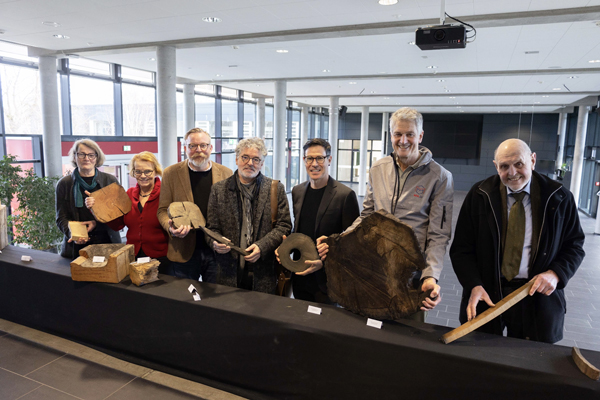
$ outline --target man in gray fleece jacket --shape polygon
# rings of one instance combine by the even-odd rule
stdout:
[[[427,148],[420,146],[423,136],[423,116],[414,109],[404,107],[398,110],[391,116],[390,123],[391,141],[394,150],[392,154],[379,160],[372,165],[361,215],[347,231],[351,231],[367,216],[381,209],[391,213],[405,223],[413,228],[425,258],[427,267],[422,272],[420,281],[423,292],[432,288],[432,294],[423,303],[421,311],[431,310],[441,301],[440,288],[437,284],[443,267],[443,260],[451,235],[453,195],[453,175],[433,160],[432,154]],[[424,319],[424,314],[420,313],[418,319]]]

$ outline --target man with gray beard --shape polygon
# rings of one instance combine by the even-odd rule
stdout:
[[[211,161],[210,156],[213,148],[210,135],[205,131],[199,128],[194,128],[185,133],[184,140],[187,160],[167,167],[164,171],[157,216],[162,226],[169,234],[169,241],[167,257],[171,262],[168,274],[173,276],[197,280],[201,277],[203,282],[216,283],[216,265],[213,252],[206,243],[203,234],[198,234],[188,226],[183,225],[176,229],[167,212],[169,205],[174,202],[194,202],[199,208],[203,218],[207,219],[208,201],[213,184],[227,178],[233,174],[231,169]]]

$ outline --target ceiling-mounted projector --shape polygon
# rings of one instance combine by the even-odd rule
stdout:
[[[438,25],[416,29],[416,35],[415,44],[422,50],[452,49],[457,48],[465,48],[467,43],[466,39],[466,28],[462,25],[455,26],[453,25]]]

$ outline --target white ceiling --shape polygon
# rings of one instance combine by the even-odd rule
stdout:
[[[401,0],[394,6],[381,6],[374,0],[0,0],[0,40],[30,46],[30,54],[77,54],[81,57],[110,62],[152,71],[156,71],[156,45],[177,46],[177,75],[180,80],[217,84],[268,96],[274,95],[274,79],[286,79],[288,99],[315,106],[328,106],[330,96],[340,96],[340,103],[354,110],[368,105],[374,111],[392,111],[401,106],[413,106],[424,112],[554,112],[579,104],[595,104],[600,90],[600,63],[589,63],[600,58],[600,0],[446,0],[446,13],[477,27],[477,38],[466,49],[423,51],[412,44],[416,27],[439,23],[441,0]],[[202,21],[202,17],[219,17],[223,22],[210,24]],[[68,35],[70,39],[54,39],[53,34]],[[45,26],[44,21],[59,23],[59,27]],[[278,48],[288,50],[285,54],[277,53]]]

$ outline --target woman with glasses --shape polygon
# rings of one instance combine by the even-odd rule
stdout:
[[[159,272],[166,273],[168,266],[167,252],[168,248],[168,233],[164,231],[157,218],[157,214],[161,184],[162,169],[154,154],[144,151],[133,156],[129,164],[129,174],[137,180],[137,186],[128,189],[127,193],[132,203],[131,211],[121,217],[107,223],[109,227],[117,231],[127,227],[127,244],[133,244],[135,248],[136,259],[142,257],[150,257],[160,261]],[[94,205],[95,201],[94,197],[87,197],[84,202],[89,209]]]
[[[98,167],[102,166],[105,160],[104,154],[96,142],[89,139],[82,139],[75,142],[69,152],[71,163],[75,168],[73,172],[60,179],[56,188],[56,222],[58,227],[64,234],[61,252],[61,256],[73,259],[79,256],[79,250],[90,244],[115,243],[121,243],[120,235],[105,224],[96,221],[92,213],[85,205],[85,199],[90,193],[117,181],[116,176],[99,171]],[[84,223],[87,227],[89,239],[72,240],[68,221],[79,221]]]

